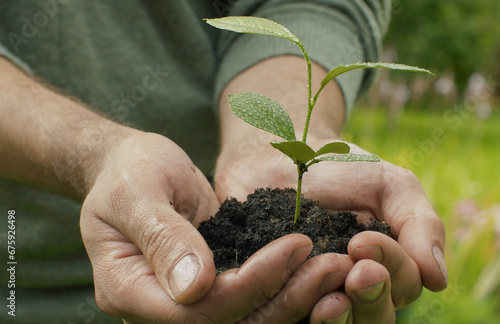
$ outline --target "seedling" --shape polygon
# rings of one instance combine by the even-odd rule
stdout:
[[[324,161],[352,162],[357,161],[377,162],[381,160],[375,155],[366,155],[350,153],[350,146],[343,142],[333,142],[325,145],[316,151],[306,144],[311,115],[320,93],[330,81],[342,74],[356,69],[367,68],[380,68],[418,72],[423,72],[433,75],[430,71],[416,67],[401,64],[385,63],[359,63],[339,66],[330,71],[323,79],[317,92],[312,97],[312,74],[311,61],[303,45],[298,38],[285,27],[269,19],[254,17],[234,16],[214,19],[204,19],[207,23],[217,28],[234,32],[264,35],[282,38],[290,41],[297,45],[302,52],[306,62],[308,78],[307,89],[308,95],[307,110],[302,137],[300,141],[296,139],[293,123],[287,111],[281,104],[263,95],[247,92],[232,94],[228,97],[230,107],[236,116],[251,125],[283,138],[283,142],[272,141],[271,145],[292,159],[297,166],[298,179],[297,184],[297,193],[294,223],[296,228],[300,212],[302,177],[311,165]]]

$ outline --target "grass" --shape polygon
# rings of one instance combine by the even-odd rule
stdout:
[[[497,323],[500,313],[500,157],[498,142],[500,138],[500,111],[495,109],[489,119],[483,120],[463,107],[457,106],[446,110],[436,111],[408,109],[398,117],[388,118],[384,109],[359,108],[354,111],[343,134],[344,138],[376,154],[386,160],[412,170],[419,178],[430,200],[445,224],[447,235],[446,258],[449,270],[450,287],[441,293],[434,293],[424,290],[420,299],[411,306],[398,313],[398,323]]]

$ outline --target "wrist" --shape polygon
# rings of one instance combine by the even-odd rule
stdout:
[[[9,61],[0,58],[0,68],[1,72],[0,85],[5,95],[0,100],[0,114],[10,117],[0,121],[0,128],[3,135],[0,144],[0,154],[5,158],[0,161],[0,176],[22,183],[52,190],[80,200],[85,197],[103,166],[109,154],[121,140],[136,131],[113,122],[93,112],[81,103],[66,97],[49,87],[32,79],[17,68]]]
[[[281,56],[268,59],[246,70],[232,80],[222,92],[219,106],[221,130],[221,155],[230,152],[245,146],[266,143],[272,140],[282,141],[282,139],[247,124],[232,113],[227,100],[228,95],[245,91],[258,93],[266,96],[278,102],[285,108],[292,119],[296,133],[296,139],[301,141],[307,109],[307,75],[303,61],[300,57],[292,56]],[[338,139],[345,119],[345,107],[342,92],[336,82],[330,82],[324,89],[315,106],[310,123],[308,134],[308,138],[312,140],[329,139]],[[320,80],[326,75],[327,71],[317,64],[313,63],[313,78],[312,89],[314,94],[320,86]]]
[[[80,196],[85,197],[95,184],[98,177],[105,169],[113,165],[118,157],[119,151],[122,145],[130,138],[134,136],[138,136],[144,134],[144,132],[117,124],[111,121],[103,119],[100,123],[91,128],[82,130],[81,134],[82,138],[80,152],[86,152],[87,157],[83,156],[81,163],[83,178],[83,188],[77,187],[74,188]],[[75,185],[73,182],[71,185]]]

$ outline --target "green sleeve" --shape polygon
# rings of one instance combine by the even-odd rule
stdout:
[[[26,72],[29,74],[32,74],[32,72],[28,65],[16,56],[10,51],[0,43],[0,57],[3,57],[9,60],[14,63],[17,67]]]
[[[381,39],[390,19],[391,0],[321,0],[307,1],[273,0],[247,1],[243,0],[235,2],[231,9],[226,11],[226,15],[239,15],[264,17],[275,21],[285,26],[301,40],[312,60],[329,70],[338,65],[368,61],[377,61],[381,51]],[[218,54],[220,58],[220,63],[215,88],[215,99],[218,100],[221,92],[226,84],[234,77],[241,72],[262,60],[275,56],[290,54],[302,55],[299,48],[292,43],[282,39],[257,35],[222,32],[218,47]],[[358,96],[366,90],[372,81],[374,74],[374,69],[362,69],[345,74],[337,79],[343,93],[348,112]]]

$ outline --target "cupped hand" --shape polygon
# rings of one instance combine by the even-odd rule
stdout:
[[[103,168],[83,204],[80,223],[83,240],[93,267],[96,301],[100,308],[111,315],[125,319],[125,323],[219,323],[250,322],[256,318],[264,318],[265,322],[282,323],[294,322],[310,313],[315,305],[323,296],[344,284],[345,276],[330,278],[330,272],[346,274],[352,267],[352,262],[347,256],[321,260],[314,271],[299,267],[312,249],[310,238],[297,234],[286,236],[261,249],[240,268],[227,271],[216,277],[212,253],[194,226],[211,216],[219,205],[210,184],[179,147],[160,135],[139,133],[122,140],[108,156]],[[345,259],[347,262],[336,262],[332,259]]]
[[[428,200],[417,178],[409,171],[387,162],[327,162],[313,165],[303,176],[303,193],[305,197],[319,201],[323,207],[333,210],[348,210],[356,212],[362,221],[372,218],[389,223],[396,240],[381,234],[372,232],[363,232],[355,236],[349,244],[349,255],[356,263],[346,279],[344,291],[325,296],[316,306],[311,316],[312,324],[338,316],[351,316],[355,323],[394,322],[395,309],[408,305],[419,297],[423,285],[434,292],[447,287],[447,272],[443,254],[445,239],[444,226]],[[296,167],[291,160],[260,139],[248,139],[247,143],[243,143],[238,153],[220,157],[215,176],[215,187],[219,200],[231,196],[242,200],[257,187],[296,187],[297,175]],[[329,141],[309,139],[308,144],[316,150]],[[352,153],[364,154],[368,153],[350,143]]]

